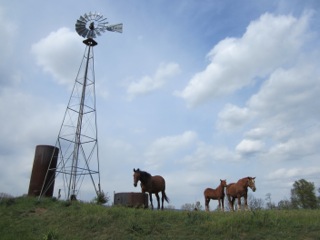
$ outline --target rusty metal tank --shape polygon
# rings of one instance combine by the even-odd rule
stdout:
[[[37,145],[35,151],[33,166],[30,181],[28,193],[29,196],[39,196],[45,179],[46,177],[46,182],[45,181],[43,196],[49,197],[53,196],[54,187],[55,169],[56,168],[59,151],[58,147],[47,145]],[[54,169],[49,171],[48,169]],[[47,179],[46,176],[48,170]]]
[[[148,208],[148,194],[139,192],[140,193],[130,192],[123,192],[121,193],[115,193],[114,196],[114,205],[120,205],[128,207],[134,207],[138,208],[140,207],[144,208]]]

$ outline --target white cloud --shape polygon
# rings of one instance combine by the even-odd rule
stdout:
[[[17,35],[18,27],[14,22],[10,21],[9,15],[5,13],[1,7],[0,5],[0,20],[1,34],[2,42],[6,44],[0,44],[1,59],[0,57],[0,65],[1,65],[7,62],[6,59],[11,55],[14,48],[14,39]]]
[[[238,160],[238,156],[232,151],[231,151],[225,147],[219,147],[212,145],[207,144],[203,142],[198,142],[195,149],[192,153],[192,154],[186,156],[178,162],[184,165],[186,169],[200,170],[207,171],[209,166],[209,168],[223,162],[234,162]]]
[[[278,142],[271,147],[269,151],[270,156],[274,156],[276,159],[289,160],[291,161],[305,159],[316,154],[318,150],[318,147],[320,143],[320,137],[318,133],[318,128],[313,128],[304,132],[305,135],[300,136],[300,134],[295,133],[289,139]]]
[[[241,154],[246,154],[244,155],[256,153],[262,151],[264,147],[264,143],[261,141],[257,140],[243,139],[236,147],[236,151],[240,153]]]
[[[294,167],[296,168],[281,168],[274,171],[269,174],[268,173],[267,179],[273,179],[286,178],[299,180],[297,179],[301,178],[307,178],[311,176],[314,176],[319,175],[320,171],[320,168],[318,167],[308,167],[304,168],[298,167]]]
[[[14,22],[10,21],[9,15],[4,12],[0,5],[0,27],[1,31],[0,36],[1,36],[1,40],[4,44],[0,44],[0,50],[1,54],[0,61],[0,84],[7,84],[19,82],[20,77],[16,70],[14,67],[16,60],[16,56],[14,56],[14,50],[16,42],[16,38],[18,35],[18,26]]]
[[[2,179],[0,183],[0,191],[10,191],[12,195],[26,193],[28,189],[29,179],[31,172],[35,146],[37,145],[48,144],[50,145],[55,143],[56,138],[60,122],[63,115],[63,107],[48,105],[44,99],[36,97],[32,95],[20,92],[15,89],[5,88],[0,95],[0,115],[1,121],[4,127],[0,128],[0,134],[5,141],[1,141],[0,146],[0,163],[2,167],[0,169],[0,175]]]
[[[255,139],[259,139],[264,137],[268,134],[265,128],[261,128],[257,127],[258,128],[254,128],[248,131],[245,135],[247,138]]]
[[[44,102],[42,98],[38,98],[31,95],[10,89],[4,89],[1,94],[0,109],[0,117],[5,127],[1,129],[1,136],[6,140],[0,145],[29,145],[31,139],[40,143],[46,139],[55,136],[55,132],[59,130],[60,118],[62,117],[63,110],[62,106],[50,105]]]
[[[307,25],[309,18],[307,14],[298,19],[291,16],[277,16],[266,13],[256,21],[251,22],[242,38],[227,38],[221,41],[212,49],[208,55],[210,62],[204,71],[195,74],[183,91],[176,94],[184,99],[192,106],[223,95],[231,93],[253,82],[255,77],[263,77],[270,73],[280,65],[285,64],[290,64],[299,52],[300,46],[304,43],[307,33]]]
[[[196,140],[197,139],[197,135],[195,132],[191,131],[187,131],[180,135],[163,137],[162,137],[154,141],[148,148],[148,149],[145,154],[147,158],[147,163],[150,165],[156,165],[161,163],[159,162],[166,160],[166,158],[174,156],[174,154],[181,150],[191,146]]]
[[[49,34],[49,35],[33,45],[31,51],[35,55],[37,64],[42,67],[44,71],[50,73],[59,84],[63,84],[72,85],[75,79],[79,68],[79,64],[82,58],[85,47],[86,46],[79,41],[79,36],[75,32],[70,30],[67,28],[61,28],[56,31]]]
[[[317,67],[312,65],[312,58],[309,63],[303,63],[297,62],[297,65],[287,69],[279,69],[272,73],[269,79],[265,81],[259,92],[251,97],[248,103],[248,107],[253,111],[257,113],[262,117],[276,118],[279,120],[290,122],[298,122],[301,120],[305,120],[305,116],[314,116],[316,119],[319,114],[313,110],[319,106],[319,102],[313,100],[319,95],[320,87]]]
[[[319,130],[318,118],[320,117],[318,112],[313,109],[320,109],[319,101],[315,101],[320,93],[320,84],[316,65],[312,67],[313,61],[310,57],[309,62],[300,63],[288,69],[277,69],[263,84],[259,92],[251,97],[246,106],[254,115],[252,115],[255,123],[252,127],[246,134],[246,138],[259,139],[268,142],[269,153],[272,159],[293,160],[308,155],[316,153],[316,149],[319,143],[319,139],[316,134]]]
[[[154,74],[153,76],[145,76],[139,80],[131,83],[128,85],[127,90],[130,99],[131,99],[138,95],[145,94],[156,90],[164,86],[165,83],[171,78],[175,76],[180,73],[180,68],[178,64],[176,63],[168,63],[164,64],[161,64]]]
[[[218,129],[227,130],[233,130],[238,127],[241,126],[248,121],[249,117],[249,110],[246,108],[240,108],[237,106],[229,104],[227,104],[223,110],[218,114],[218,121],[217,125]]]

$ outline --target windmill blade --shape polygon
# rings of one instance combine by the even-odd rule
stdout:
[[[85,28],[81,28],[77,30],[77,31],[80,36],[84,36],[84,38],[87,33],[89,31]]]
[[[85,28],[78,30],[78,34],[83,37],[87,37],[86,36],[88,32],[89,31]]]
[[[84,21],[82,22],[87,22],[87,20],[82,16],[81,15],[79,20]]]
[[[91,21],[93,18],[93,13],[90,11],[88,15],[88,17]]]
[[[78,19],[76,23],[76,24],[81,25],[79,24],[86,25],[86,23],[85,19]]]
[[[104,16],[99,13],[97,13],[97,15],[96,20],[99,21],[103,18],[103,17]],[[106,19],[106,18],[105,17],[105,19]]]
[[[87,35],[87,38],[96,38],[96,35],[95,30],[90,30]]]
[[[75,25],[76,30],[80,36],[85,36],[88,30],[87,31],[85,22],[83,22],[79,20],[78,19]]]
[[[104,19],[99,19],[99,23],[108,24],[107,18],[102,18]]]
[[[117,32],[122,33],[123,28],[123,24],[121,23],[119,24],[118,24],[106,26],[106,30],[114,32]]]
[[[87,37],[86,36],[89,30],[84,26],[79,26],[77,29],[78,34],[83,37]]]
[[[101,36],[100,30],[98,29],[96,29],[95,32],[97,36]]]
[[[90,19],[88,15],[86,14],[84,14],[83,17],[84,17],[86,21],[90,21]]]
[[[89,30],[85,28],[84,30],[83,28],[82,34],[80,33],[81,36],[85,38],[86,37],[87,37]]]

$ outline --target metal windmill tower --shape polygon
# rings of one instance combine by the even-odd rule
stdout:
[[[94,57],[93,47],[98,43],[92,38],[95,38],[105,31],[118,32],[122,33],[123,24],[108,25],[107,18],[105,18],[99,13],[94,13],[90,12],[80,17],[75,24],[75,28],[78,34],[86,39],[82,42],[86,45],[84,55],[74,85],[59,133],[56,144],[56,147],[60,149],[57,166],[53,169],[49,168],[46,176],[49,176],[48,172],[53,171],[56,179],[60,173],[63,177],[63,183],[66,199],[71,200],[77,199],[77,197],[80,187],[83,183],[84,177],[88,175],[91,180],[97,195],[101,193],[100,184],[99,156],[98,149],[98,139],[95,88]],[[43,186],[40,196],[46,191]],[[50,180],[54,184],[55,179]]]

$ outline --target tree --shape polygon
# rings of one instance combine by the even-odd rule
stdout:
[[[275,209],[276,207],[275,202],[274,204],[271,200],[271,193],[267,193],[266,196],[265,200],[266,202],[266,208],[269,209]]]
[[[264,201],[260,198],[256,198],[251,194],[249,194],[248,197],[248,201],[249,209],[254,210],[259,210],[263,209]]]
[[[94,199],[93,202],[99,205],[101,205],[105,204],[109,202],[109,196],[102,191],[101,192],[100,191]]]
[[[202,210],[203,208],[200,202],[198,201],[194,204],[187,203],[181,206],[181,209],[184,210],[190,211],[197,210]]]
[[[182,211],[183,210],[190,211],[194,210],[194,204],[186,203],[185,204],[181,206]]]
[[[173,210],[175,209],[175,206],[170,204],[169,204],[164,208],[168,209]]]
[[[292,209],[292,205],[290,201],[286,199],[284,200],[282,200],[278,202],[278,209],[283,210],[287,210]]]
[[[295,181],[291,190],[291,203],[293,208],[312,209],[314,209],[318,207],[317,200],[317,198],[315,194],[315,188],[314,183],[306,181],[305,179],[300,179],[299,181]]]
[[[195,204],[195,205],[194,209],[197,210],[202,210],[203,208],[200,202],[201,201],[197,201]]]

